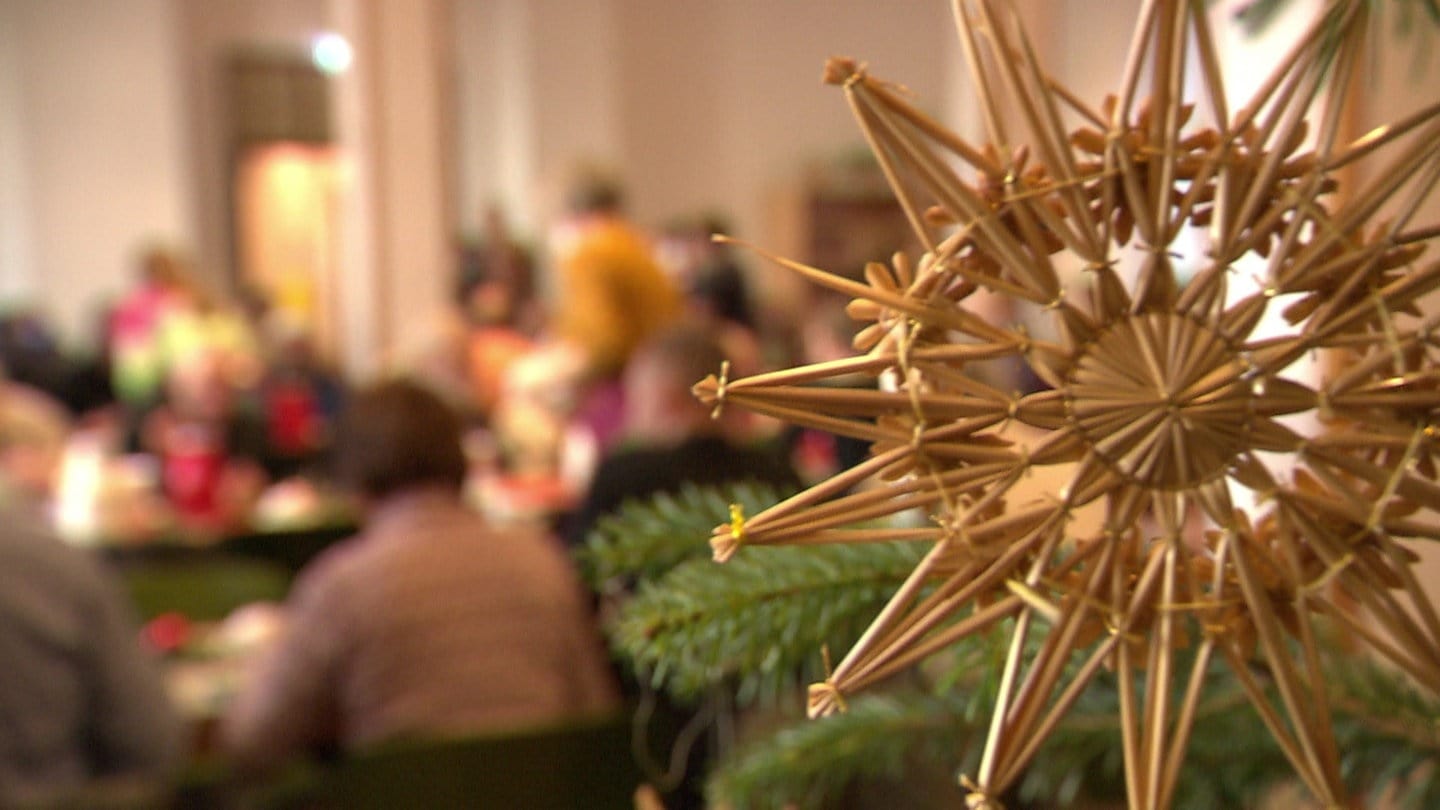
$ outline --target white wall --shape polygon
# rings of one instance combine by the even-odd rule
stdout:
[[[1384,44],[1389,57],[1371,62],[1355,90],[1361,105],[1355,119],[1357,134],[1384,123],[1397,121],[1423,108],[1440,102],[1440,51],[1436,47],[1440,34],[1426,14],[1419,8],[1408,9],[1412,30],[1399,34],[1397,16],[1404,13],[1399,4],[1380,4],[1378,20],[1373,23],[1375,39]],[[1432,189],[1419,208],[1411,226],[1440,223],[1440,189]],[[1361,182],[1367,181],[1382,169],[1379,165],[1372,164],[1356,178]],[[1431,263],[1440,259],[1435,245],[1424,257]],[[1432,295],[1432,309],[1440,305]],[[1399,205],[1392,205],[1388,210],[1393,212]]]
[[[438,169],[452,172],[453,198],[439,208],[442,229],[474,230],[486,200],[500,199],[525,235],[539,238],[571,167],[586,157],[612,162],[629,181],[634,212],[647,225],[711,207],[731,212],[739,235],[784,250],[774,200],[798,182],[805,163],[864,148],[839,88],[822,86],[818,76],[826,56],[848,55],[867,61],[874,75],[907,86],[917,102],[962,131],[976,131],[947,0],[528,0],[449,0],[455,23],[439,44],[456,49],[452,65],[456,158]],[[141,242],[156,237],[198,246],[206,267],[218,275],[227,268],[223,145],[217,128],[216,59],[236,39],[301,43],[357,0],[0,0],[0,293],[34,289],[69,327],[77,326],[98,297],[125,284],[128,259]],[[1022,13],[1033,23],[1046,16],[1056,25],[1031,31],[1053,72],[1095,104],[1116,81],[1138,0],[1112,4],[1021,0]],[[1410,104],[1433,96],[1432,83],[1387,74],[1384,84],[1402,91],[1367,96],[1375,104]],[[415,289],[436,296],[448,268],[429,260]],[[399,114],[389,105],[359,111],[376,121]],[[362,322],[379,303],[360,300]],[[367,231],[387,225],[376,219],[360,223]]]
[[[820,84],[821,69],[828,55],[852,55],[869,61],[877,75],[906,84],[931,109],[942,109],[948,97],[953,31],[946,2],[911,0],[878,8],[868,0],[730,0],[721,4],[704,0],[457,0],[457,55],[463,174],[459,179],[462,224],[474,227],[481,201],[500,198],[521,227],[536,232],[558,204],[567,175],[580,161],[595,160],[618,170],[626,181],[636,219],[651,225],[708,208],[731,212],[742,235],[764,242],[767,199],[777,186],[798,182],[802,164],[864,146],[840,90]],[[507,19],[523,18],[499,44],[495,28]],[[528,130],[525,144],[506,135],[516,125]],[[529,180],[516,181],[515,169],[528,170]],[[481,105],[502,101],[499,115]],[[528,93],[515,89],[528,81]]]
[[[527,197],[523,182],[512,186],[511,176],[527,177],[530,154],[528,133],[533,116],[527,107],[530,94],[519,89],[529,85],[524,60],[525,45],[519,37],[505,36],[503,32],[523,23],[526,6],[517,0],[457,0],[454,6],[455,22],[452,42],[457,56],[452,79],[456,91],[457,183],[458,224],[462,232],[473,233],[481,227],[483,209],[498,197],[514,202]],[[500,109],[516,110],[513,115],[500,116]],[[523,133],[512,146],[511,132]]]
[[[447,21],[439,0],[369,0],[370,47],[359,52],[370,55],[369,95],[373,125],[371,150],[358,159],[368,161],[375,181],[374,220],[377,272],[378,351],[397,347],[402,354],[412,354],[437,338],[436,321],[448,299],[453,261],[454,220],[448,173],[453,170],[449,155],[446,107],[453,99],[442,97],[441,75],[448,54],[443,54]]]
[[[173,4],[167,0],[48,0],[0,0],[0,29],[6,30],[8,88],[0,114],[7,119],[0,131],[10,131],[6,144],[14,149],[0,164],[19,161],[28,171],[26,233],[6,236],[5,258],[25,265],[0,271],[0,277],[33,289],[63,330],[74,333],[88,328],[96,304],[129,284],[131,258],[146,241],[157,240],[187,244],[191,241],[190,202],[185,173],[187,143],[183,136]]]
[[[29,298],[33,295],[35,282],[31,246],[32,230],[30,173],[27,165],[24,120],[19,113],[24,97],[20,71],[22,42],[19,28],[15,21],[15,0],[5,0],[0,6],[0,297],[7,301]]]
[[[458,224],[463,233],[478,230],[484,208],[495,202],[503,208],[519,233],[538,238],[561,198],[565,177],[579,160],[598,161],[623,169],[621,126],[621,35],[617,13],[624,0],[454,0],[456,120],[458,125]]]
[[[868,0],[731,0],[453,0],[458,153],[453,227],[474,229],[484,201],[499,198],[528,235],[538,237],[557,206],[564,180],[577,161],[593,158],[615,164],[628,179],[636,217],[650,224],[706,208],[730,211],[740,235],[774,246],[773,197],[799,182],[803,164],[864,147],[839,89],[822,85],[818,75],[828,55],[851,55],[868,61],[877,76],[905,84],[923,107],[952,114],[964,83],[957,81],[953,24],[943,0],[907,0],[878,7]],[[0,201],[0,285],[34,283],[70,328],[99,295],[123,284],[130,252],[152,235],[197,248],[204,271],[221,280],[229,268],[225,172],[216,65],[225,48],[238,41],[302,43],[346,3],[231,0],[54,0],[0,0],[6,34],[25,45],[0,57],[19,66],[0,81],[4,110],[20,110],[0,125],[0,172],[15,180]],[[429,277],[418,289],[443,287]]]
[[[954,38],[947,4],[916,0],[877,6],[856,0],[796,0],[784,3],[748,0],[714,4],[637,0],[628,4],[625,29],[636,46],[625,50],[627,144],[632,162],[643,159],[657,170],[636,175],[636,211],[652,218],[714,205],[734,213],[739,234],[761,242],[774,238],[765,221],[765,195],[798,182],[804,165],[865,148],[841,89],[821,84],[824,62],[831,56],[850,56],[867,62],[875,76],[908,86],[920,106],[938,111],[945,97],[947,56]],[[655,98],[669,99],[662,113],[643,114]]]

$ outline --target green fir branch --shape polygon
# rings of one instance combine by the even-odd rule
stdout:
[[[767,738],[741,748],[714,773],[706,788],[712,806],[761,809],[793,807],[802,810],[832,806],[857,783],[863,780],[913,780],[915,771],[939,768],[952,788],[958,784],[951,775],[977,758],[988,717],[968,724],[958,719],[964,716],[964,696],[909,691],[863,696],[852,701],[846,713],[790,725]]]
[[[1422,694],[1404,677],[1365,658],[1335,654],[1327,678],[1335,711],[1337,740],[1341,753],[1341,767],[1348,783],[1369,793],[1370,805],[1379,806],[1381,796],[1388,796],[1390,806],[1405,808],[1440,807],[1440,781],[1434,778],[1440,765],[1440,700]]]
[[[996,657],[1004,650],[1004,627],[986,636],[965,641],[928,667],[931,688],[918,692],[855,697],[843,721],[800,721],[748,746],[723,763],[710,782],[714,797],[737,807],[822,807],[852,786],[874,778],[906,779],[910,773],[970,773],[989,722],[995,694]],[[1366,806],[1440,807],[1440,701],[1418,693],[1406,678],[1367,659],[1329,651],[1327,680],[1345,782]],[[1207,810],[1218,807],[1256,807],[1275,789],[1295,782],[1295,774],[1226,665],[1212,664],[1170,810]],[[1125,804],[1117,675],[1104,672],[1093,681],[1010,791],[1014,804],[1035,809],[1071,807],[1079,803]],[[1181,655],[1177,665],[1188,670],[1189,655]]]
[[[1199,706],[1170,810],[1204,810],[1221,807],[1256,807],[1271,788],[1293,778],[1293,771],[1224,664],[1214,664],[1207,679],[1207,691]],[[1065,808],[1080,800],[1124,805],[1124,768],[1119,720],[1118,678],[1114,673],[1104,673],[1094,680],[1027,769],[1014,792],[1027,806]],[[1188,672],[1190,655],[1180,656],[1177,668]],[[1183,684],[1176,683],[1175,699],[1179,699]]]
[[[1402,674],[1380,667],[1373,660],[1328,649],[1326,682],[1344,780],[1354,794],[1367,798],[1363,805],[1408,808],[1440,807],[1440,786],[1433,777],[1440,762],[1440,701],[1421,695]],[[1292,769],[1227,667],[1216,664],[1207,678],[1206,696],[1199,707],[1170,810],[1205,810],[1216,807],[1255,807],[1273,789],[1296,780]],[[1017,795],[1026,802],[1064,808],[1078,796],[1101,801],[1123,801],[1123,764],[1119,757],[1118,698],[1113,673],[1097,678],[1040,753],[1017,788]]]
[[[628,506],[594,533],[585,556],[594,582],[639,580],[638,593],[621,603],[607,628],[612,644],[651,685],[683,699],[714,690],[736,690],[741,705],[782,694],[794,710],[804,702],[799,686],[826,676],[823,649],[842,656],[922,558],[923,543],[745,549],[726,565],[712,563],[706,542],[713,526],[727,522],[730,502],[741,502],[751,514],[778,500],[775,493],[755,488],[693,489]],[[951,788],[958,772],[970,772],[990,719],[1009,623],[1003,623],[991,633],[961,642],[935,657],[907,679],[906,690],[852,696],[848,714],[819,721],[800,721],[738,749],[711,777],[714,799],[734,807],[822,807],[866,780],[895,778],[909,785],[916,774],[942,774]],[[1362,656],[1347,655],[1332,639],[1324,645],[1326,676],[1345,783],[1371,805],[1384,795],[1390,807],[1440,807],[1440,700],[1418,693],[1405,678]],[[1209,674],[1171,810],[1254,806],[1276,786],[1294,783],[1295,775],[1226,665],[1217,661]],[[1059,809],[1083,801],[1124,802],[1116,674],[1097,675],[1010,792],[1016,806]],[[1181,672],[1189,669],[1188,653],[1176,660]],[[1036,632],[1028,643],[1041,644],[1045,634]]]
[[[601,518],[587,536],[585,545],[577,551],[577,559],[585,579],[598,591],[613,581],[654,580],[685,560],[710,557],[709,539],[715,526],[729,522],[729,508],[732,503],[740,504],[748,514],[755,514],[781,500],[784,494],[767,485],[755,483],[738,483],[721,486],[704,487],[687,484],[674,493],[661,493],[646,499],[628,500],[614,513]]]
[[[812,547],[748,548],[724,565],[705,560],[691,560],[680,564],[656,582],[643,582],[635,597],[623,604],[608,629],[612,645],[657,687],[679,697],[691,696],[733,677],[738,678],[738,700],[743,704],[825,675],[821,650],[846,651],[920,560],[925,549],[918,544],[895,543]]]
[[[1246,33],[1253,36],[1263,33],[1281,14],[1291,4],[1291,0],[1252,0],[1235,13],[1235,19]],[[1435,26],[1440,26],[1440,0],[1397,0],[1399,9],[1397,20],[1397,29],[1400,34],[1408,33],[1418,26],[1416,10],[1423,14],[1423,21]],[[1372,0],[1372,4],[1378,7],[1379,3]]]

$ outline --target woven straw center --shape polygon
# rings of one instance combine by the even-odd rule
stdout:
[[[1244,374],[1246,365],[1228,341],[1204,324],[1174,313],[1151,313],[1120,319],[1082,349],[1067,388],[1067,404],[1071,422],[1097,455],[1116,471],[1139,485],[1157,489],[1188,488],[1222,474],[1231,460],[1246,446],[1252,390]]]

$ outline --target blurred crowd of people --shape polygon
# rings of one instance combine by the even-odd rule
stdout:
[[[347,385],[338,372],[323,363],[304,324],[261,306],[240,306],[205,289],[178,250],[155,247],[138,258],[133,286],[108,308],[98,324],[97,347],[86,351],[67,350],[43,321],[31,313],[17,312],[0,319],[0,358],[9,397],[29,415],[31,441],[57,456],[47,493],[58,529],[78,542],[136,540],[165,532],[213,536],[245,526],[266,484],[319,470],[328,442],[328,427],[343,405]]]
[[[482,237],[459,250],[453,304],[459,326],[436,354],[357,386],[325,362],[305,324],[251,291],[228,300],[201,285],[181,252],[156,248],[142,254],[131,288],[105,312],[94,352],[71,354],[37,316],[18,311],[0,320],[0,475],[6,509],[31,516],[35,529],[0,533],[0,553],[20,555],[50,534],[79,545],[173,539],[198,543],[262,525],[265,507],[282,514],[297,508],[272,494],[344,492],[359,530],[302,571],[276,623],[282,630],[236,698],[220,739],[242,761],[257,765],[324,746],[361,747],[398,734],[460,733],[615,708],[617,682],[603,660],[589,598],[582,596],[565,547],[582,544],[594,523],[626,502],[685,485],[758,478],[789,490],[801,485],[795,463],[806,442],[759,418],[730,410],[717,418],[689,392],[706,374],[741,376],[804,358],[804,350],[765,324],[737,256],[710,236],[727,228],[713,217],[689,220],[652,237],[626,218],[618,184],[594,179],[577,190],[545,253],[553,289],[540,293],[536,253],[509,235],[500,211],[490,213]],[[154,705],[153,662],[110,653],[136,618],[92,561],[71,556],[73,588],[41,609],[33,588],[14,598],[0,592],[0,647],[34,658],[79,663],[67,700],[111,684],[131,692],[155,721],[109,762],[92,750],[97,722],[124,738],[136,718],[106,704],[80,710],[34,705],[54,721],[40,754],[0,746],[0,800],[20,785],[26,755],[54,759],[53,787],[128,770],[153,771],[175,766],[174,717]],[[47,610],[73,624],[63,642],[23,640],[27,620],[59,628]],[[0,712],[22,713],[32,686],[0,681]],[[30,550],[21,565],[56,567]]]
[[[593,487],[613,489],[613,481],[599,481],[608,455],[640,446],[672,446],[685,443],[693,432],[721,435],[732,444],[762,451],[784,467],[805,446],[805,477],[824,475],[846,460],[829,445],[817,459],[799,431],[784,431],[772,421],[732,411],[714,425],[688,392],[704,375],[727,373],[734,378],[832,353],[819,339],[849,343],[844,328],[828,333],[837,318],[823,317],[824,329],[803,329],[791,318],[761,306],[748,271],[731,245],[713,238],[730,230],[724,219],[710,214],[674,221],[652,234],[628,219],[620,187],[604,178],[591,178],[571,193],[566,216],[550,230],[544,254],[549,263],[550,295],[542,295],[536,282],[536,252],[517,243],[507,232],[502,215],[492,213],[482,237],[462,250],[455,300],[462,323],[436,361],[422,366],[432,383],[484,427],[478,451],[496,474],[480,476],[472,495],[483,508],[500,515],[546,513],[560,517],[557,527],[578,543],[594,506],[586,499]],[[714,346],[664,375],[652,361],[648,373],[634,373],[635,357],[651,358],[677,343],[687,347]],[[678,420],[659,405],[679,397],[696,410]],[[821,309],[845,320],[841,302],[835,299]],[[686,435],[677,435],[676,421],[684,422]]]

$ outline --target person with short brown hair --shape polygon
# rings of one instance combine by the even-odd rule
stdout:
[[[460,438],[463,428],[459,415],[430,391],[412,382],[398,380],[377,385],[356,400],[344,413],[337,428],[335,456],[335,471],[338,482],[365,498],[380,500],[408,489],[432,486],[459,491],[464,482],[467,466]]]
[[[413,382],[393,381],[360,392],[342,417],[337,444],[337,473],[363,497],[364,531],[321,556],[301,573],[286,603],[287,627],[280,641],[262,656],[222,725],[222,743],[242,764],[261,768],[308,749],[335,744],[352,750],[397,737],[451,736],[540,724],[608,710],[616,705],[616,691],[578,579],[557,540],[537,531],[517,528],[501,532],[460,500],[465,469],[459,417],[435,395]]]
[[[625,440],[603,457],[592,477],[590,487],[567,528],[566,539],[572,545],[583,545],[590,530],[601,518],[618,510],[626,500],[644,500],[661,493],[675,492],[687,484],[709,486],[755,480],[786,492],[799,490],[799,478],[779,451],[755,443],[730,425],[726,414],[715,414],[692,394],[692,386],[707,375],[718,373],[727,356],[715,332],[702,326],[687,324],[666,328],[638,348],[624,372]]]

